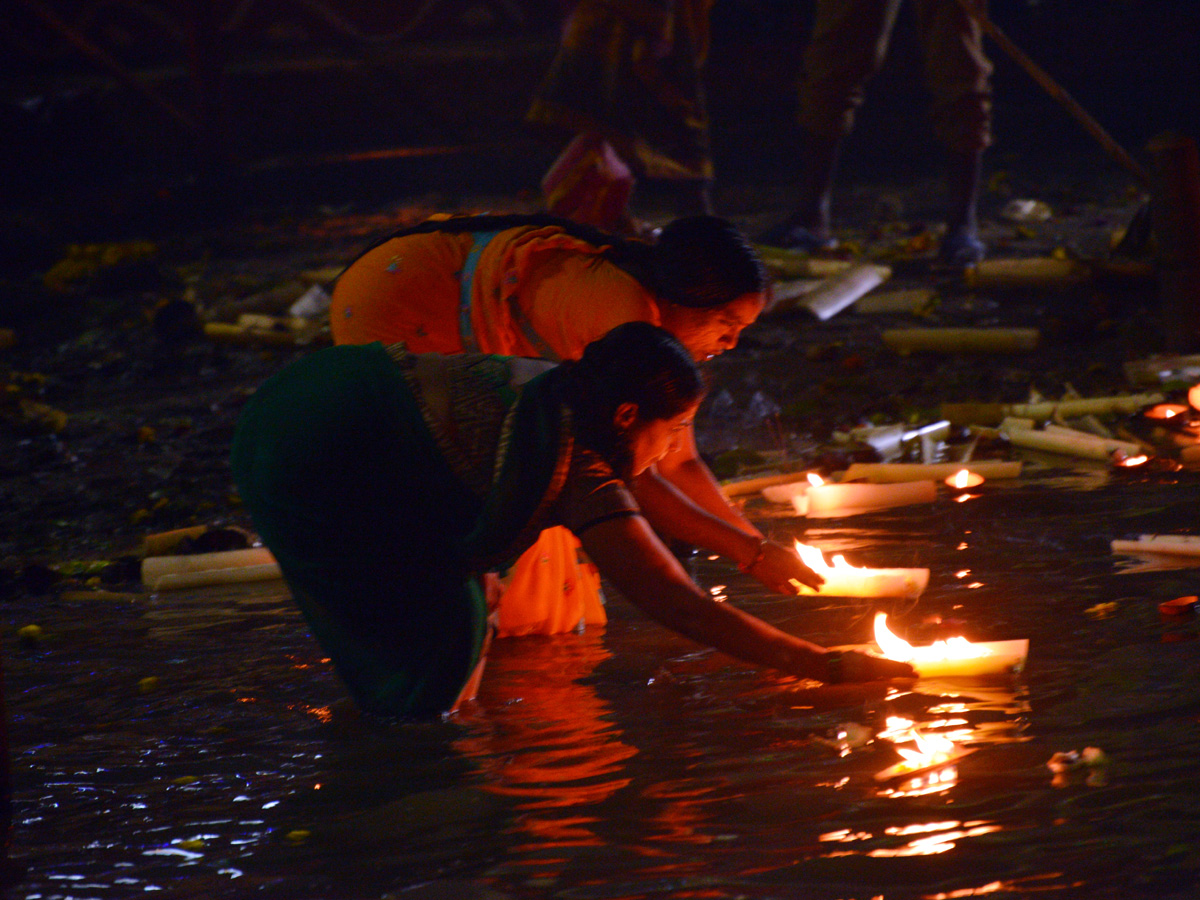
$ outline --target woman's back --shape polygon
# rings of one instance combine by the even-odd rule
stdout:
[[[575,236],[558,226],[531,224],[507,228],[497,233],[447,230],[405,234],[386,241],[358,258],[338,280],[331,305],[331,329],[336,343],[404,342],[412,352],[459,353],[467,350],[559,360],[577,358],[587,344],[628,320],[660,323],[659,309],[649,289],[604,254],[607,246]]]

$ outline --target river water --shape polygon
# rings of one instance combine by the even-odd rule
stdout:
[[[795,537],[864,565],[929,567],[931,584],[916,602],[770,597],[721,560],[692,557],[694,576],[716,596],[819,643],[866,642],[876,607],[900,634],[932,637],[936,620],[977,640],[1029,639],[1029,661],[1021,677],[988,683],[920,682],[909,692],[816,685],[746,669],[663,631],[620,598],[610,598],[610,625],[580,635],[495,641],[478,701],[449,721],[416,725],[363,721],[346,708],[336,680],[278,582],[112,599],[18,601],[0,610],[15,798],[14,851],[29,871],[5,896],[25,898],[497,898],[732,898],[1196,897],[1200,867],[1200,646],[1195,619],[1162,619],[1158,603],[1200,591],[1190,563],[1113,556],[1109,541],[1145,533],[1194,533],[1200,481],[1194,473],[1117,478],[1104,469],[1028,468],[1020,480],[984,484],[968,497],[851,518],[805,521],[760,501],[748,509],[776,537]],[[900,723],[958,741],[957,777],[926,793],[886,792],[874,776],[900,759],[887,731]],[[1099,750],[1095,763],[1057,774],[1047,766],[1054,754]],[[44,632],[36,646],[18,642],[15,630],[35,622]]]

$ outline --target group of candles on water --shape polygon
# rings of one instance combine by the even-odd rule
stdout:
[[[797,515],[813,518],[845,517],[903,506],[935,502],[941,491],[962,502],[978,495],[969,493],[990,480],[1020,478],[1021,461],[977,460],[969,463],[907,462],[853,463],[835,483],[813,473],[769,476],[736,483],[736,493],[759,491],[770,501],[791,506]],[[984,679],[1021,673],[1028,654],[1028,639],[974,642],[959,635],[916,646],[889,630],[885,612],[874,616],[874,643],[842,647],[909,663],[921,679]],[[168,590],[281,577],[278,566],[265,547],[172,556],[169,550],[153,552],[148,547],[143,564],[143,579],[152,590]],[[924,734],[910,723],[907,729],[889,729],[877,736],[891,740],[902,760],[874,776],[881,793],[902,796],[945,790],[957,781],[957,761],[969,753],[944,735]],[[803,562],[825,579],[819,591],[793,581],[800,594],[846,597],[915,599],[925,591],[931,574],[928,568],[871,568],[852,565],[840,553],[828,559],[820,549],[795,541],[795,550]],[[1155,459],[1148,442],[1128,445],[1051,423],[1039,428],[1016,408],[1004,408],[1000,429],[1014,446],[1104,460],[1125,471]],[[1190,390],[1187,403],[1145,402],[1136,409],[1138,420],[1153,430],[1157,441],[1170,448],[1181,463],[1200,462],[1200,384]],[[1113,540],[1113,553],[1181,554],[1200,557],[1200,537],[1184,535],[1141,535],[1137,540]],[[1190,613],[1200,602],[1189,596],[1159,606],[1175,614]]]

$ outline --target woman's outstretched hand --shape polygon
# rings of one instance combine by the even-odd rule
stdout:
[[[840,680],[844,682],[866,682],[896,679],[914,679],[918,676],[912,666],[907,663],[875,656],[851,650],[840,653]]]
[[[801,592],[800,585],[805,585],[816,590],[824,583],[824,577],[802,562],[794,550],[773,541],[763,541],[761,557],[745,570],[769,589],[777,593],[795,595]]]

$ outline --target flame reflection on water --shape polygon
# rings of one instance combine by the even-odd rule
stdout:
[[[952,851],[960,841],[1000,831],[1002,827],[993,822],[948,820],[884,827],[880,835],[870,832],[842,830],[822,834],[817,839],[822,842],[835,842],[839,844],[865,844],[862,848],[848,849],[842,847],[828,854],[832,856],[860,855],[877,858],[884,858],[937,855]],[[891,838],[913,838],[907,841],[892,841]]]
[[[1114,583],[1108,531],[1136,511],[1165,533],[1193,522],[1200,483],[1061,489],[1022,481],[964,505],[944,503],[939,516],[899,512],[814,529],[793,520],[779,529],[806,528],[800,538],[864,562],[930,566],[936,577],[920,603],[887,610],[909,622],[933,614],[1028,635],[1039,649],[1027,689],[1020,683],[958,685],[923,679],[914,691],[875,692],[756,673],[667,633],[621,602],[611,602],[608,631],[494,643],[478,704],[449,721],[415,725],[341,721],[342,688],[281,586],[262,585],[105,602],[17,596],[3,604],[5,634],[35,620],[53,638],[34,651],[5,645],[16,816],[13,848],[31,862],[23,896],[202,896],[210,900],[355,900],[364,896],[634,897],[802,896],[809,900],[875,896],[943,899],[990,895],[1134,896],[1147,877],[1182,880],[1193,875],[1193,857],[1179,852],[1194,814],[1200,734],[1195,727],[1200,641],[1165,644],[1154,600],[1183,593],[1173,573],[1146,572],[1137,591]],[[770,596],[724,560],[696,560],[697,581],[772,624],[824,644],[868,637],[871,602]],[[891,716],[975,750],[948,791],[914,798],[879,797],[873,775],[895,759],[884,738]],[[1120,763],[1110,787],[1052,790],[1046,762],[1053,751],[1098,746]],[[1093,622],[1080,610],[1118,596],[1125,599],[1114,618]],[[159,689],[142,694],[135,685],[154,674]]]

